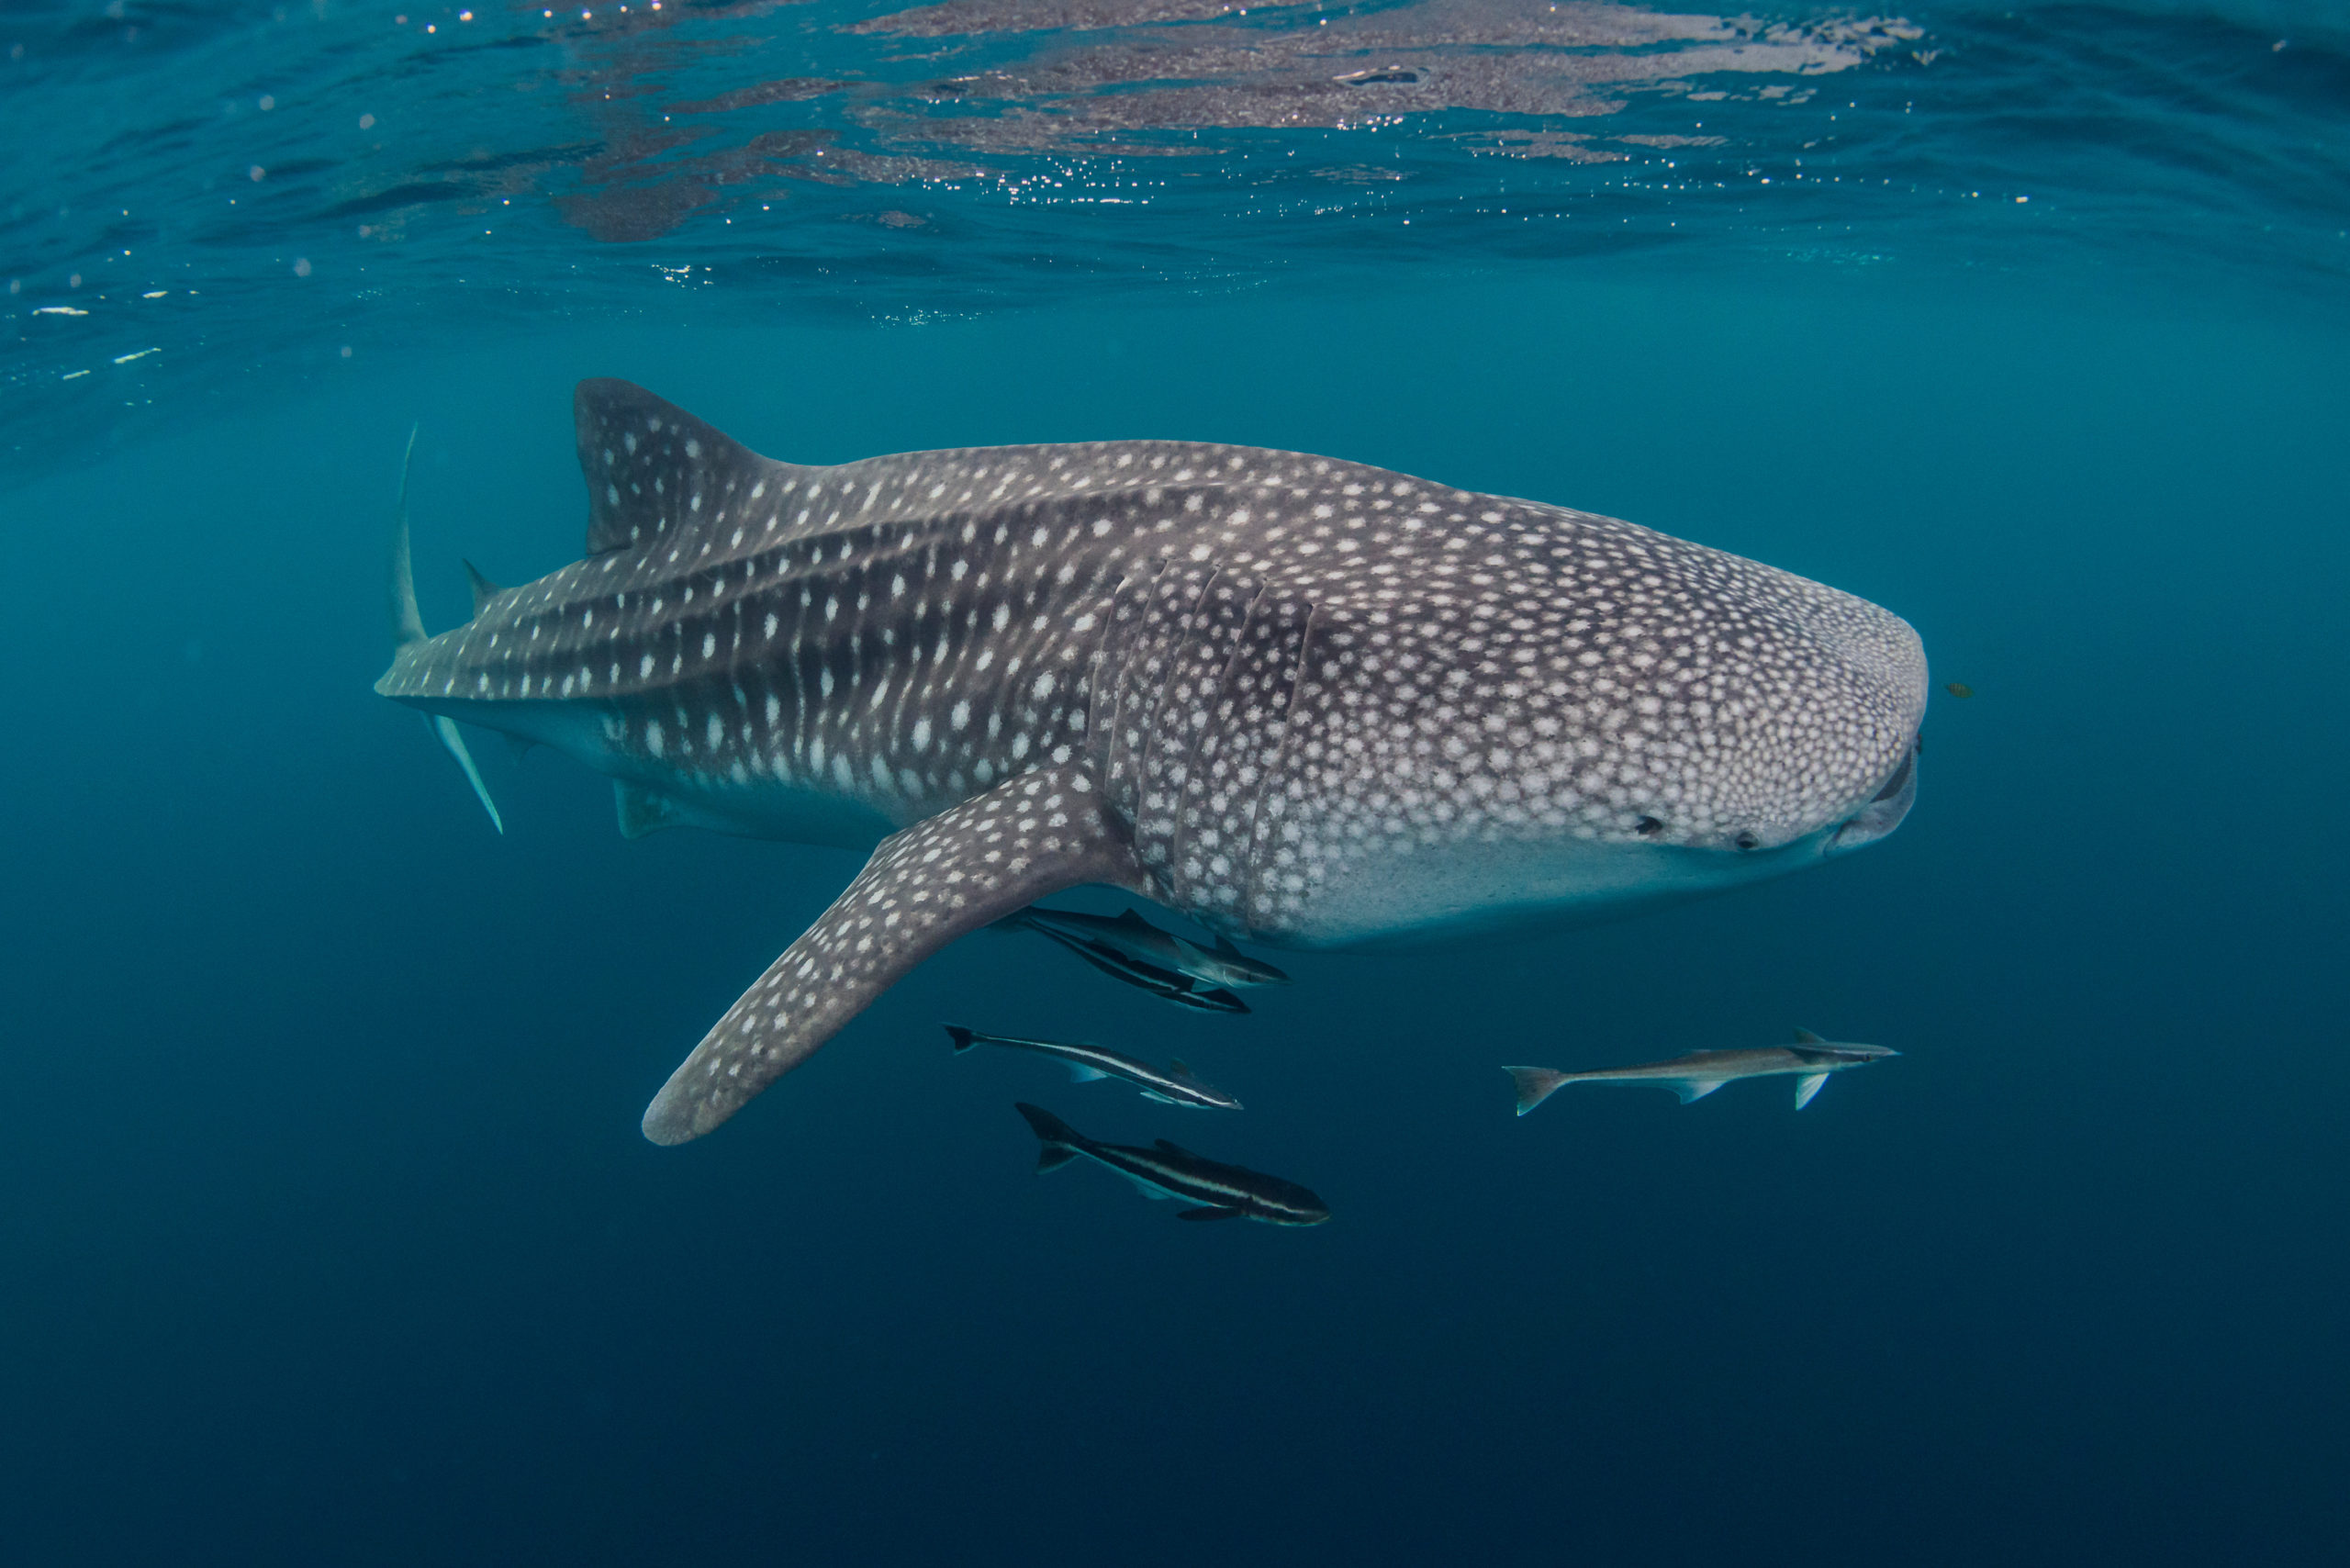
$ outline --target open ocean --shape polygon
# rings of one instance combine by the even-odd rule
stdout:
[[[830,0],[461,7],[345,0],[14,0],[0,10],[0,1560],[11,1564],[1882,1564],[2339,1562],[2350,1520],[2350,9],[2332,0],[1697,11],[1526,0],[1229,6],[1218,0]],[[1304,451],[1623,518],[1861,594],[1916,626],[1932,666],[1917,807],[1891,838],[1814,870],[1609,924],[1368,956],[1257,949],[1293,977],[1235,1017],[1171,1009],[1027,935],[978,932],[929,960],[712,1137],[655,1148],[637,1118],[678,1059],[857,870],[863,853],[676,831],[624,841],[600,778],[474,735],[503,836],[413,715],[383,700],[385,556],[411,425],[416,570],[428,628],[470,614],[463,560],[522,584],[582,553],[571,388],[593,375],[636,380],[767,454],[814,464],[945,446],[1163,436]],[[1165,1138],[1308,1185],[1334,1215],[1315,1228],[1185,1225],[1090,1164],[1040,1181],[1020,1100],[1122,1143]],[[1590,1068],[1787,1039],[1796,1026],[1900,1050],[1793,1112],[1785,1078],[1704,1097],[1576,1089],[1515,1120],[1505,1062]],[[1010,1051],[950,1052],[942,1021],[1185,1058],[1248,1109],[1184,1114]]]

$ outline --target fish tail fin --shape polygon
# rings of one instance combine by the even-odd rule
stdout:
[[[427,640],[414,588],[408,510],[408,493],[413,454],[420,427],[412,426],[404,455],[396,515],[388,588],[389,625],[395,652]],[[502,819],[454,722],[445,715],[427,715],[426,724],[457,763],[498,833],[503,834]]]
[[[1058,1169],[1076,1157],[1081,1150],[1083,1137],[1050,1113],[1027,1103],[1015,1103],[1015,1108],[1027,1121],[1041,1143],[1035,1173],[1042,1174]]]
[[[975,1043],[974,1032],[959,1025],[946,1025],[945,1028],[952,1042],[954,1051],[958,1055],[971,1048]]]
[[[1574,1075],[1543,1068],[1513,1066],[1503,1069],[1512,1077],[1516,1097],[1516,1115],[1523,1116],[1535,1108],[1563,1084],[1572,1081]]]

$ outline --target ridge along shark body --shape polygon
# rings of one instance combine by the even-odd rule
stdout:
[[[467,626],[426,638],[407,586],[404,517],[394,576],[396,657],[375,689],[430,715],[464,761],[453,719],[552,746],[613,778],[623,834],[675,824],[874,849],[845,891],[720,1019],[645,1111],[646,1136],[675,1144],[713,1129],[939,946],[1069,886],[1102,883],[1167,905],[1225,936],[1304,948],[1363,946],[1621,913],[1789,872],[1890,833],[1912,801],[1927,670],[1916,633],[1886,610],[1793,575],[1617,521],[1310,455],[1177,442],[1123,442],[912,453],[822,468],[767,460],[637,386],[583,382],[574,406],[590,504],[586,558],[522,588],[483,592]]]
[[[1801,1110],[1808,1104],[1831,1075],[1898,1055],[1895,1049],[1871,1045],[1827,1041],[1808,1031],[1798,1029],[1791,1047],[1698,1051],[1665,1060],[1621,1068],[1567,1072],[1535,1067],[1506,1067],[1516,1092],[1516,1114],[1524,1116],[1562,1086],[1578,1082],[1661,1087],[1674,1092],[1685,1105],[1736,1080],[1776,1076],[1795,1076],[1795,1109]]]

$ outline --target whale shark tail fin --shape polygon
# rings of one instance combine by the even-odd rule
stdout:
[[[412,425],[404,456],[396,515],[389,577],[389,621],[395,652],[427,640],[415,592],[408,513],[408,490],[418,429]],[[426,724],[459,766],[499,834],[504,832],[501,817],[454,722],[447,716],[426,714]],[[476,572],[476,606],[480,581]]]
[[[1572,1075],[1552,1070],[1534,1067],[1512,1066],[1504,1069],[1512,1078],[1516,1096],[1516,1114],[1523,1117],[1565,1083],[1572,1081]]]

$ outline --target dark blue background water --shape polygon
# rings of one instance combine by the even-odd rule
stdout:
[[[2103,270],[2067,251],[2043,264],[1722,267],[1580,258],[1292,270],[1243,292],[1107,293],[898,326],[751,308],[412,331],[322,378],[253,376],[73,437],[103,461],[27,458],[0,499],[6,874],[0,958],[0,1554],[22,1562],[2320,1562],[2339,1545],[2345,1389],[2342,791],[2350,342],[2334,282],[2182,255]],[[1917,811],[1885,845],[1792,879],[1620,924],[1488,947],[1369,958],[1281,955],[1297,982],[1237,1020],[1167,1010],[1028,937],[975,935],[925,966],[717,1137],[660,1150],[635,1118],[678,1057],[854,871],[855,855],[677,833],[621,841],[605,787],[554,757],[481,748],[509,830],[499,839],[416,721],[367,690],[385,662],[381,554],[402,436],[421,420],[414,502],[428,625],[465,614],[460,554],[513,582],[571,560],[583,525],[567,390],[588,374],[641,379],[768,454],[817,462],[934,445],[1161,434],[1300,448],[1623,516],[1863,593],[1919,627],[1938,680]],[[1336,1212],[1321,1229],[1182,1226],[1091,1167],[1038,1182],[1014,1098],[1040,1100],[1097,1137],[1176,1139],[1310,1184]],[[1796,1024],[1904,1051],[1791,1114],[1782,1081],[1705,1099],[1575,1092],[1516,1122],[1499,1063],[1595,1064],[1777,1039]],[[1184,1056],[1250,1109],[1190,1116],[1012,1055],[951,1057],[941,1019]]]

